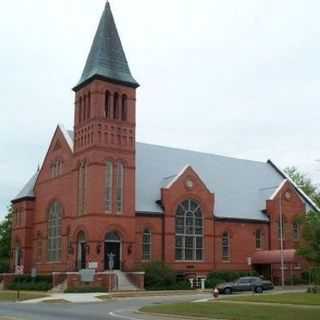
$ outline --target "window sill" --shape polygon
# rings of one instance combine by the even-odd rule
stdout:
[[[225,264],[231,263],[231,259],[227,259],[229,260],[222,260],[222,263],[227,263]]]

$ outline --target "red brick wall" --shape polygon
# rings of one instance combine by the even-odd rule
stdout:
[[[293,223],[298,216],[304,215],[306,211],[304,202],[301,199],[301,198],[290,183],[288,181],[278,193],[273,200],[267,200],[267,211],[270,217],[270,249],[280,249],[280,241],[278,238],[278,223],[280,220],[280,202],[282,207],[282,213],[285,220],[284,228],[285,232],[284,243],[284,249],[296,248],[298,245],[298,241],[293,240]],[[290,195],[289,199],[285,198],[288,191]]]

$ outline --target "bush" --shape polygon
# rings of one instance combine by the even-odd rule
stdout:
[[[29,291],[47,291],[51,289],[53,287],[47,282],[20,282],[22,283],[17,282],[13,282],[13,283],[9,285],[9,289],[12,290],[19,290],[17,289],[24,291],[24,290]]]
[[[144,266],[145,278],[145,288],[148,290],[153,289],[151,290],[156,290],[167,289],[175,286],[176,284],[176,274],[171,268],[171,267],[162,262],[153,262],[149,263]]]
[[[300,277],[293,275],[293,276],[288,278],[287,280],[286,278],[285,284],[288,285],[304,285],[309,283],[308,279],[307,279],[302,276]]]
[[[20,290],[41,291],[47,291],[51,289],[52,289],[52,276],[50,275],[40,275],[33,278],[29,275],[19,275],[21,276],[16,276],[13,282],[9,287],[9,289],[14,290],[20,289]]]
[[[9,272],[9,260],[7,259],[0,259],[0,273],[5,273]]]
[[[98,287],[80,287],[76,288],[69,288],[64,291],[66,293],[96,293],[100,292],[103,293],[103,292],[107,292],[107,290],[106,288]]]

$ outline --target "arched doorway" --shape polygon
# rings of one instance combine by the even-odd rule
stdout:
[[[22,265],[22,250],[19,243],[16,244],[15,253],[15,268]]]
[[[119,234],[116,232],[111,232],[106,235],[105,239],[104,252],[104,269],[107,270],[120,270],[121,264],[121,240]],[[113,263],[109,263],[111,259]]]
[[[86,261],[87,259],[86,240],[85,235],[83,231],[80,231],[77,238],[77,249],[78,247],[77,254],[77,266],[78,270],[85,269],[86,269],[87,265]]]

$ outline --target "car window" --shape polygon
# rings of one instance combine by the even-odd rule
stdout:
[[[238,282],[241,283],[248,283],[248,281],[249,283],[248,278],[240,278]]]

